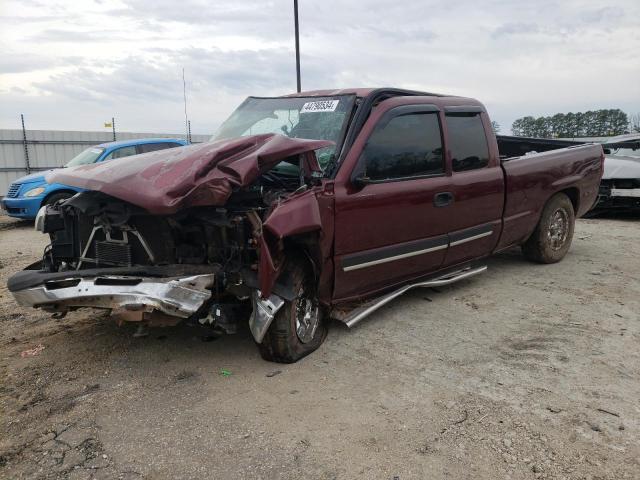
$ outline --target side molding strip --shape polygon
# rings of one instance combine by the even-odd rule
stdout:
[[[447,248],[449,246],[446,244],[410,252],[402,254],[362,263],[345,267],[342,269],[346,272],[359,269],[364,268],[375,265],[389,262],[401,259],[419,255]]]
[[[450,246],[454,246],[462,244],[481,238],[492,235],[494,230],[490,230],[490,231],[479,234],[469,237],[464,238],[450,243]]]

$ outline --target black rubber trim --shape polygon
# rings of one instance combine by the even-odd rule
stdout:
[[[460,106],[445,106],[444,109],[445,113],[486,113],[485,109],[479,106],[473,105],[469,105],[465,106],[464,105]]]
[[[58,280],[79,278],[109,276],[152,277],[163,277],[190,276],[204,274],[219,273],[220,267],[216,265],[195,265],[182,264],[178,265],[154,266],[119,267],[109,268],[98,268],[58,272],[48,272],[40,270],[24,270],[15,274],[8,279],[7,286],[10,291],[14,292],[43,285],[48,282],[54,282]]]
[[[383,114],[376,125],[376,129],[383,128],[393,119],[397,117],[414,114],[426,114],[439,112],[440,110],[435,104],[411,104],[409,105],[403,105],[391,108]]]
[[[485,224],[482,225],[466,229],[453,233],[449,234],[449,238],[450,244],[461,240],[492,231],[493,231],[493,224]]]
[[[448,243],[448,238],[446,234],[441,236],[428,238],[370,250],[347,255],[342,258],[341,263],[342,268],[346,268],[361,264],[418,251],[441,246],[446,246]]]

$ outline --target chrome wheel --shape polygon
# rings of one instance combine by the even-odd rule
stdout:
[[[304,296],[299,298],[298,298],[296,306],[296,334],[301,343],[308,343],[314,338],[319,322],[319,307],[316,300]]]
[[[564,209],[560,208],[555,211],[552,215],[549,223],[549,227],[547,233],[547,238],[551,249],[555,251],[560,250],[565,245],[569,232],[569,215]]]

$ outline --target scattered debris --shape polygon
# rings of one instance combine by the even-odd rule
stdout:
[[[221,369],[220,372],[221,375],[227,377],[232,375],[232,372],[228,370],[224,369]]]
[[[143,338],[148,336],[149,335],[149,331],[147,326],[146,325],[141,323],[137,327],[136,331],[133,335],[134,338]]]
[[[547,405],[546,409],[551,412],[554,413],[558,413],[562,411],[562,409],[558,407],[548,406]]]
[[[39,344],[37,345],[31,349],[25,350],[20,353],[21,358],[33,357],[38,355],[45,349],[45,345]]]
[[[429,302],[433,302],[434,301],[430,298],[425,296],[424,298],[423,296],[423,299]]]
[[[183,370],[179,372],[174,376],[174,380],[179,381],[185,380],[196,376],[196,373],[192,371],[187,370]]]
[[[458,420],[453,422],[453,425],[456,425],[461,424],[467,420],[468,418],[468,412],[467,410],[463,410],[463,416],[462,418]]]
[[[602,430],[600,426],[594,423],[588,422],[587,422],[589,425],[592,431],[599,432],[603,431]]]
[[[601,408],[597,408],[596,410],[600,412],[608,414],[616,417],[620,417],[621,416],[617,413]]]
[[[267,377],[273,377],[282,373],[282,371],[280,370],[275,370],[271,372],[270,372],[265,375]]]

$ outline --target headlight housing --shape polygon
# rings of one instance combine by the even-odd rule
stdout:
[[[33,197],[37,196],[41,194],[45,191],[46,188],[44,187],[37,187],[27,191],[24,195],[26,197]]]

